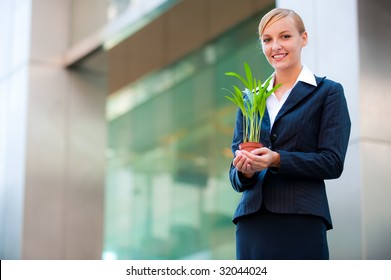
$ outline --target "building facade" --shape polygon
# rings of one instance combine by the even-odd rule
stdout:
[[[391,190],[387,177],[387,156],[391,151],[391,129],[386,123],[391,114],[386,105],[391,96],[385,82],[390,71],[388,51],[391,46],[391,34],[386,27],[390,24],[391,4],[384,0],[309,1],[297,0],[153,0],[147,1],[125,0],[20,0],[16,1],[0,0],[0,37],[4,43],[0,47],[0,259],[235,259],[235,227],[230,220],[240,196],[231,189],[228,177],[228,170],[232,155],[230,149],[236,108],[227,101],[223,88],[231,86],[232,81],[223,74],[228,71],[240,71],[245,60],[252,65],[258,77],[265,79],[273,72],[263,57],[257,36],[258,21],[267,11],[276,6],[292,8],[302,16],[309,34],[309,44],[303,51],[303,62],[318,75],[324,75],[341,83],[344,87],[352,121],[352,131],[343,175],[339,179],[326,181],[334,228],[328,232],[331,259],[391,259],[391,208],[388,202]]]

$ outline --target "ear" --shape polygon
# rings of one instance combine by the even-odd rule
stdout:
[[[304,47],[307,45],[308,39],[308,34],[305,30],[301,35],[302,39],[302,43],[301,46]]]

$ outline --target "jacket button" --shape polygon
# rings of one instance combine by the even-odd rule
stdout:
[[[271,141],[275,141],[277,137],[277,135],[276,134],[272,134],[270,137]]]

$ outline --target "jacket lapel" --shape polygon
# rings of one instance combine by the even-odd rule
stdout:
[[[288,112],[302,100],[304,99],[316,89],[316,87],[312,85],[299,81],[292,90],[289,96],[280,110],[277,115],[275,121],[275,123],[285,114]],[[316,80],[318,86],[325,78],[326,77],[319,77],[315,76]]]
[[[262,130],[269,131],[270,131],[270,118],[268,112],[268,110],[265,110],[265,111],[262,122]]]

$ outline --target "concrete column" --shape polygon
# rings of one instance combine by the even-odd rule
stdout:
[[[2,259],[100,259],[103,239],[103,207],[104,171],[106,139],[105,102],[107,91],[105,74],[85,69],[66,70],[63,65],[63,55],[69,46],[71,19],[71,0],[54,1],[50,0],[5,1],[15,3],[13,7],[27,31],[23,32],[18,21],[14,26],[17,30],[12,30],[14,38],[21,36],[24,40],[22,44],[16,42],[13,47],[24,46],[28,48],[24,60],[7,73],[2,74],[0,98],[7,101],[7,113],[1,112],[0,135],[7,134],[1,137],[0,148],[1,155],[0,176],[1,203],[0,212],[0,255]],[[10,18],[8,22],[17,22]],[[19,57],[20,51],[14,57]]]
[[[24,0],[12,1],[0,0],[0,7],[0,131],[0,259],[19,259],[21,254],[23,222],[24,187],[25,179],[25,155],[28,100],[29,45],[30,36],[31,0]]]
[[[360,134],[362,170],[361,168],[362,192],[363,237],[363,255],[365,259],[391,259],[391,203],[390,165],[389,156],[391,152],[391,127],[389,123],[391,112],[389,105],[391,101],[391,96],[389,84],[389,78],[391,74],[391,59],[389,53],[391,46],[391,33],[389,29],[391,22],[391,2],[387,0],[378,0],[374,1],[358,0],[360,59],[360,107]]]

